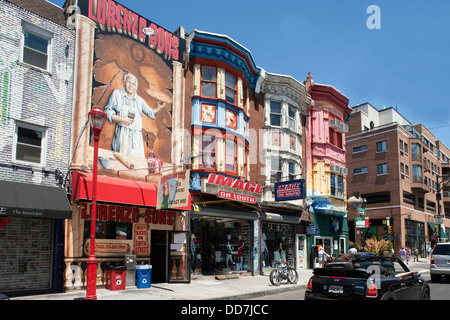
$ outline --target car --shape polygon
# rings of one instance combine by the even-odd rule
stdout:
[[[434,282],[440,282],[443,275],[450,281],[450,243],[437,243],[434,248],[431,255],[430,262],[430,270],[431,280]]]
[[[350,253],[343,255],[329,263],[325,264],[323,268],[313,268],[313,275],[309,280],[305,293],[305,300],[420,300],[430,300],[430,288],[427,282],[422,278],[418,272],[412,271],[398,258],[364,253]]]

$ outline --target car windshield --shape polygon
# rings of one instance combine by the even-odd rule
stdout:
[[[436,247],[434,249],[432,254],[435,255],[450,255],[450,245],[436,245]]]

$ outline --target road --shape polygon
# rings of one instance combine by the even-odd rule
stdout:
[[[423,278],[429,283],[431,291],[431,300],[450,300],[450,282],[443,278],[440,283],[432,283],[430,277],[429,271],[426,270],[421,272]],[[305,289],[300,289],[302,290],[288,291],[283,293],[261,297],[252,300],[304,300]]]

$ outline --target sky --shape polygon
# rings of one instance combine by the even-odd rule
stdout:
[[[116,0],[121,4],[149,20],[172,32],[182,25],[188,34],[193,29],[226,35],[249,50],[257,66],[270,73],[288,75],[299,81],[305,80],[310,71],[315,82],[332,86],[349,98],[349,107],[368,102],[380,111],[384,107],[393,107],[412,124],[422,123],[450,149],[450,0],[297,0],[232,0],[222,1],[212,0],[168,1]],[[66,0],[48,0],[61,7]],[[376,6],[377,11],[373,11],[372,6]]]

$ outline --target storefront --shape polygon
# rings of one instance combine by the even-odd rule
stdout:
[[[174,210],[156,210],[156,200],[157,184],[105,176],[98,176],[97,212],[95,254],[98,260],[97,275],[97,286],[104,286],[104,273],[106,268],[111,265],[124,265],[125,255],[135,255],[138,264],[152,264],[152,282],[189,282],[189,266],[187,222],[187,214],[185,210],[190,209],[190,197],[185,208]],[[74,289],[85,286],[83,280],[77,273],[78,268],[85,269],[85,262],[89,256],[90,240],[90,205],[92,174],[75,171],[73,175],[72,187],[73,209],[73,218],[70,225],[66,229],[66,246],[65,250],[66,272],[66,290]]]
[[[241,271],[254,272],[255,260],[259,256],[253,250],[255,241],[257,242],[258,233],[256,229],[259,223],[257,213],[225,209],[196,207],[192,213],[191,220],[191,273],[194,275],[218,275]]]
[[[62,288],[63,256],[63,227],[64,219],[71,219],[71,209],[65,190],[61,188],[4,181],[0,181],[1,198],[0,219],[0,291],[10,296],[46,292],[60,292]]]

